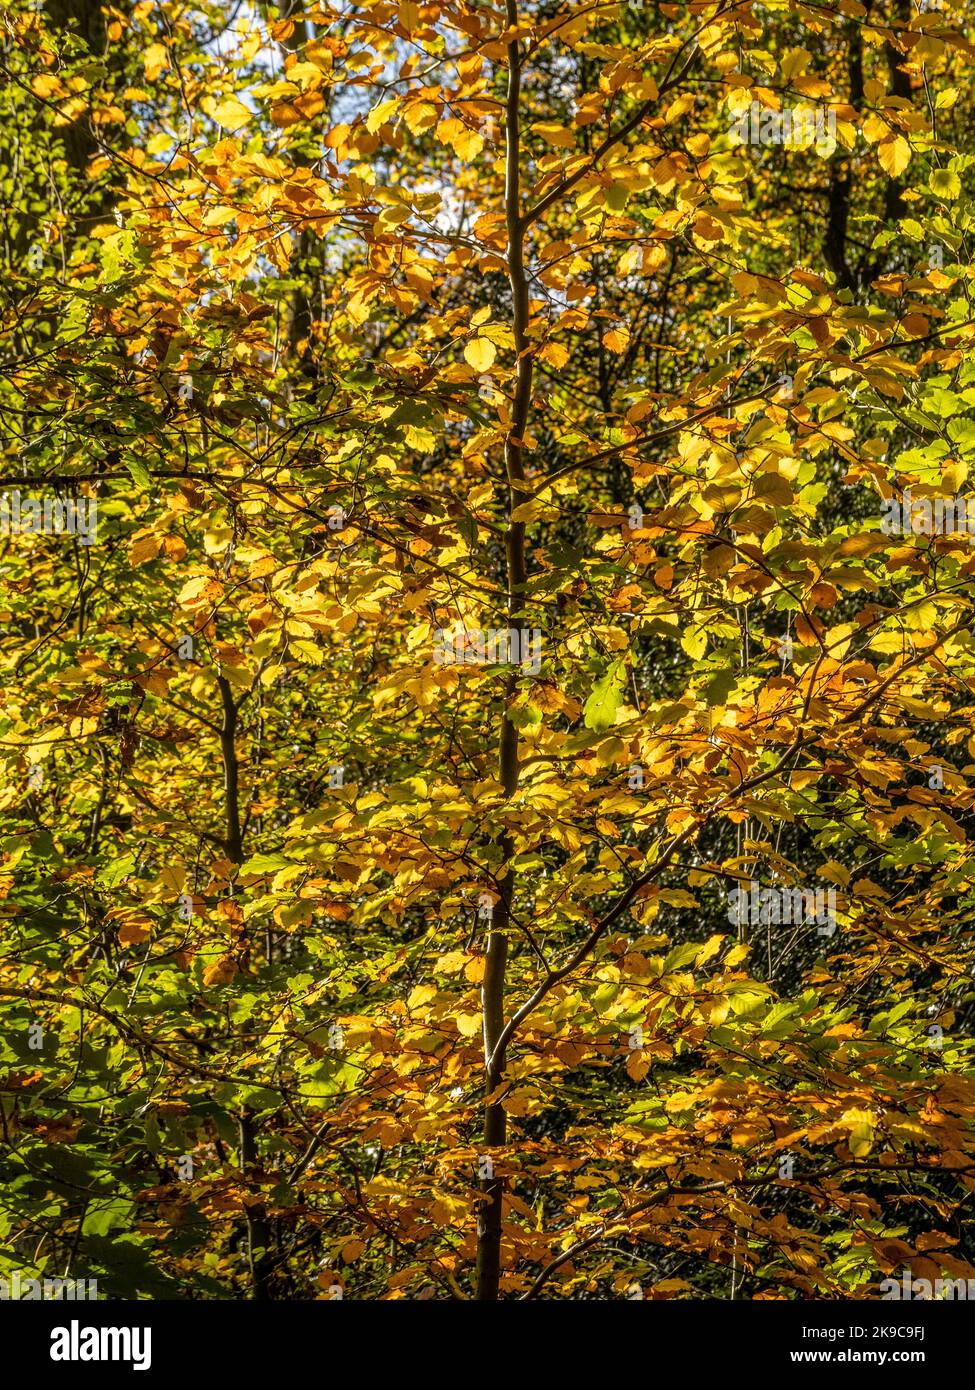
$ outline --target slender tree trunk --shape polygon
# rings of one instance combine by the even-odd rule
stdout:
[[[304,283],[309,258],[313,253],[317,239],[306,230],[298,232],[292,260],[292,273],[295,278],[288,332],[291,358],[298,362],[305,377],[315,377],[316,371],[313,361],[312,329],[314,320],[312,300]],[[292,34],[283,40],[282,47],[301,60],[303,47],[310,41],[312,34],[308,21],[300,14],[304,0],[285,0],[280,6],[281,18],[293,20],[294,26]],[[294,157],[297,168],[311,168],[316,162],[311,156],[297,152]],[[320,118],[322,133],[329,128],[329,107]],[[299,346],[302,342],[304,346],[299,357]]]
[[[250,1272],[252,1295],[255,1300],[263,1301],[269,1299],[269,1225],[262,1206],[245,1207],[248,1264]],[[245,1105],[239,1114],[239,1162],[241,1173],[244,1177],[255,1172],[258,1161],[255,1120],[250,1110]]]
[[[95,226],[109,220],[121,182],[94,184],[87,178],[88,163],[101,150],[88,107],[58,130],[58,137],[63,146],[67,163],[77,180],[71,191],[74,200],[83,199],[83,206],[73,204],[72,236],[90,233]],[[105,63],[115,78],[123,75],[120,65],[128,65],[132,80],[137,80],[136,73],[141,74],[141,63],[138,56],[125,49],[117,50],[107,42],[107,13],[100,0],[44,0],[43,11],[54,33],[59,36],[76,35],[83,41],[94,60]],[[126,21],[131,16],[132,0],[118,0],[114,7]]]
[[[853,180],[850,153],[841,149],[834,153],[829,162],[829,182],[825,236],[823,250],[824,259],[836,276],[839,287],[855,291],[858,285],[858,274],[850,264],[847,245],[849,214]],[[849,103],[860,113],[863,109],[864,85],[862,36],[859,21],[850,20],[847,26],[848,46]],[[871,8],[872,0],[868,0],[867,9]]]
[[[223,723],[221,729],[221,748],[224,771],[226,830],[225,845],[228,857],[234,864],[240,864],[243,860],[242,834],[239,805],[239,767],[236,749],[236,737],[238,714],[231,687],[225,676],[217,677],[223,708]]]
[[[226,828],[225,845],[228,858],[235,864],[240,864],[244,859],[240,811],[239,766],[236,749],[238,710],[229,681],[221,674],[217,679],[223,707],[223,721],[220,738],[224,771]],[[258,1300],[269,1299],[269,1248],[270,1230],[263,1205],[245,1207],[248,1264],[250,1272],[252,1296]],[[245,1105],[239,1115],[239,1165],[242,1179],[253,1176],[258,1165],[257,1124],[252,1113]]]
[[[530,407],[533,363],[528,352],[529,293],[524,264],[524,227],[520,207],[519,142],[519,108],[521,77],[521,51],[517,38],[508,45],[508,79],[505,128],[506,148],[505,199],[513,333],[517,357],[517,373],[512,422],[505,446],[509,520],[506,533],[507,611],[509,628],[521,627],[526,571],[524,523],[511,520],[511,515],[524,497],[520,484],[524,482],[524,438]],[[504,1026],[504,999],[508,941],[515,882],[512,868],[513,843],[506,830],[500,838],[504,864],[499,877],[500,891],[488,937],[482,997],[486,1103],[484,1141],[488,1152],[507,1141],[506,1115],[497,1093],[505,1074],[505,1053],[499,1042]],[[485,1200],[478,1226],[477,1263],[477,1301],[497,1301],[500,1279],[504,1181],[492,1173],[481,1181]],[[499,779],[509,800],[515,794],[519,780],[518,731],[508,712],[517,690],[517,671],[513,668],[506,684],[499,745]],[[509,29],[518,22],[517,0],[506,0],[506,16]]]

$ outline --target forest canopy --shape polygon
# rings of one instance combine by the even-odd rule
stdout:
[[[5,0],[0,26],[0,1277],[96,1279],[103,1295],[128,1299],[876,1299],[885,1279],[974,1280],[975,1024],[975,495],[967,491],[975,450],[975,18],[965,0],[597,2],[593,0],[213,0]]]

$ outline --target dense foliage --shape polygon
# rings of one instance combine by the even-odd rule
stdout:
[[[7,0],[1,17],[0,594],[0,1272],[85,1277],[121,1298],[874,1298],[884,1276],[975,1278],[968,1216],[975,1187],[975,638],[975,555],[961,502],[975,451],[972,18],[964,1],[592,3],[588,0],[381,0],[232,5],[211,0]],[[816,129],[792,140],[783,112],[814,112]]]

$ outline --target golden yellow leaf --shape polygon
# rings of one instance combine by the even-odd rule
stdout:
[[[541,348],[538,355],[540,359],[545,361],[554,368],[558,369],[564,366],[569,357],[569,350],[560,344],[546,343]]]
[[[229,97],[215,107],[212,113],[214,119],[225,129],[234,132],[240,129],[250,121],[252,112],[235,97]]]
[[[538,122],[531,126],[532,131],[549,144],[559,147],[568,148],[574,148],[576,141],[576,135],[574,131],[555,122]]]
[[[469,365],[478,373],[483,373],[490,369],[496,358],[496,348],[490,340],[479,336],[467,342],[464,348],[464,356]]]
[[[439,116],[438,109],[427,101],[409,105],[404,108],[403,119],[409,130],[416,134],[430,128],[436,124]]]
[[[726,939],[724,935],[719,933],[711,936],[702,946],[695,956],[695,965],[700,966],[717,954],[720,949],[723,942]]]
[[[366,127],[369,133],[376,133],[380,128],[397,109],[398,102],[396,98],[390,98],[371,109],[366,119]]]
[[[878,113],[872,113],[864,121],[862,127],[863,136],[869,143],[876,143],[890,136],[890,128]]]
[[[881,141],[878,148],[878,153],[881,164],[885,171],[892,177],[898,177],[907,166],[911,157],[911,149],[907,140],[901,135]]]
[[[160,74],[164,70],[170,66],[168,52],[164,45],[157,43],[148,46],[143,56],[145,78],[149,81],[154,81]]]
[[[620,327],[616,327],[609,330],[602,335],[602,341],[605,347],[615,353],[621,353],[626,350],[629,343],[629,333],[627,329]]]

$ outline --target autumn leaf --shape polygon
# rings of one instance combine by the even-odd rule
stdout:
[[[464,347],[464,356],[469,365],[478,373],[487,372],[494,362],[496,357],[496,349],[494,345],[488,338],[478,337],[468,341]]]
[[[602,336],[602,342],[611,352],[620,353],[625,351],[629,343],[629,333],[625,328],[618,326],[606,331]]]
[[[212,114],[214,119],[225,129],[234,132],[246,125],[252,118],[252,114],[245,105],[235,97],[228,97],[214,107]]]
[[[154,82],[160,74],[170,66],[168,51],[164,45],[156,43],[148,46],[143,56],[144,73],[147,81]]]
[[[878,154],[882,167],[893,178],[898,177],[907,167],[911,158],[911,146],[903,136],[895,136],[881,141],[878,147]]]

